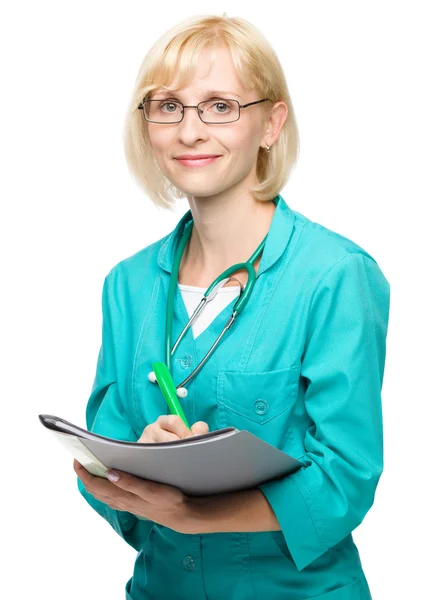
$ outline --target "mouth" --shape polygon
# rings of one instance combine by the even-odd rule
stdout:
[[[211,164],[219,159],[222,156],[218,156],[205,158],[195,159],[186,159],[188,158],[180,159],[176,158],[175,160],[180,164],[184,166],[191,167],[198,167],[205,166]]]

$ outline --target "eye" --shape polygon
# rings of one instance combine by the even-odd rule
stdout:
[[[221,108],[217,108],[217,112],[221,114],[224,114],[226,111],[231,109],[231,106],[227,103],[222,100],[215,102],[211,105],[214,107],[219,107]],[[224,110],[223,108],[224,106]]]
[[[160,104],[160,109],[162,110],[164,106],[171,106],[169,105],[176,107],[179,105],[175,103],[177,102],[168,101],[166,101]],[[174,111],[170,111],[166,110],[165,112],[169,113],[176,112]]]

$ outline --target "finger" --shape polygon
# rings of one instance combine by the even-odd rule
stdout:
[[[209,427],[207,423],[202,421],[198,421],[192,425],[191,430],[194,435],[198,435],[202,434],[210,432],[209,431]]]
[[[136,496],[129,491],[122,489],[106,478],[92,475],[76,461],[77,465],[76,471],[84,486],[87,492],[91,494],[96,499],[106,504],[111,508],[119,510],[126,510],[134,504],[137,500]]]
[[[78,476],[80,478],[86,489],[88,491],[94,495],[95,494],[106,497],[112,492],[114,492],[114,488],[108,480],[103,477],[93,475],[82,466],[78,461],[74,459],[74,469]]]
[[[130,494],[133,494],[146,501],[152,501],[153,498],[157,498],[161,492],[161,488],[168,488],[169,486],[154,481],[133,476],[125,472],[114,469],[109,469],[106,474],[109,480],[113,485]]]
[[[192,432],[178,415],[161,415],[157,420],[158,425],[163,429],[167,431],[171,432],[175,434],[181,439],[188,437],[193,436]]]
[[[180,439],[180,437],[176,434],[158,427],[155,431],[154,434],[154,442],[162,442],[175,441]]]
[[[179,436],[171,432],[161,428],[158,422],[154,422],[146,427],[141,437],[137,442],[146,443],[152,443],[172,441],[179,440]]]
[[[88,472],[82,464],[80,463],[75,459],[74,460],[73,467],[78,476],[81,478],[81,475],[88,474]]]

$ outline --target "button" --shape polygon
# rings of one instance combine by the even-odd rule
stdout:
[[[176,362],[179,362],[181,367],[186,370],[191,367],[192,363],[192,357],[190,354],[186,354],[181,358],[175,358]]]
[[[266,401],[265,400],[259,399],[254,403],[254,407],[255,411],[257,414],[261,415],[265,414],[268,410],[268,405]]]
[[[186,570],[191,571],[195,569],[195,560],[190,556],[186,556],[183,560],[183,564]]]

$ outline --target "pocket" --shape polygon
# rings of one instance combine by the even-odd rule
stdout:
[[[249,552],[252,557],[265,556],[282,556],[291,563],[296,570],[295,564],[291,555],[282,531],[274,530],[269,531],[253,532],[248,532],[246,533]]]
[[[229,426],[247,430],[268,442],[279,447],[290,434],[290,408],[295,404],[299,382],[300,368],[296,365],[287,368],[265,372],[255,373],[219,371],[217,381],[217,401],[219,426],[224,428]]]
[[[361,580],[358,578],[343,586],[326,593],[317,596],[311,597],[307,600],[367,600],[367,598],[364,594],[362,585]]]

